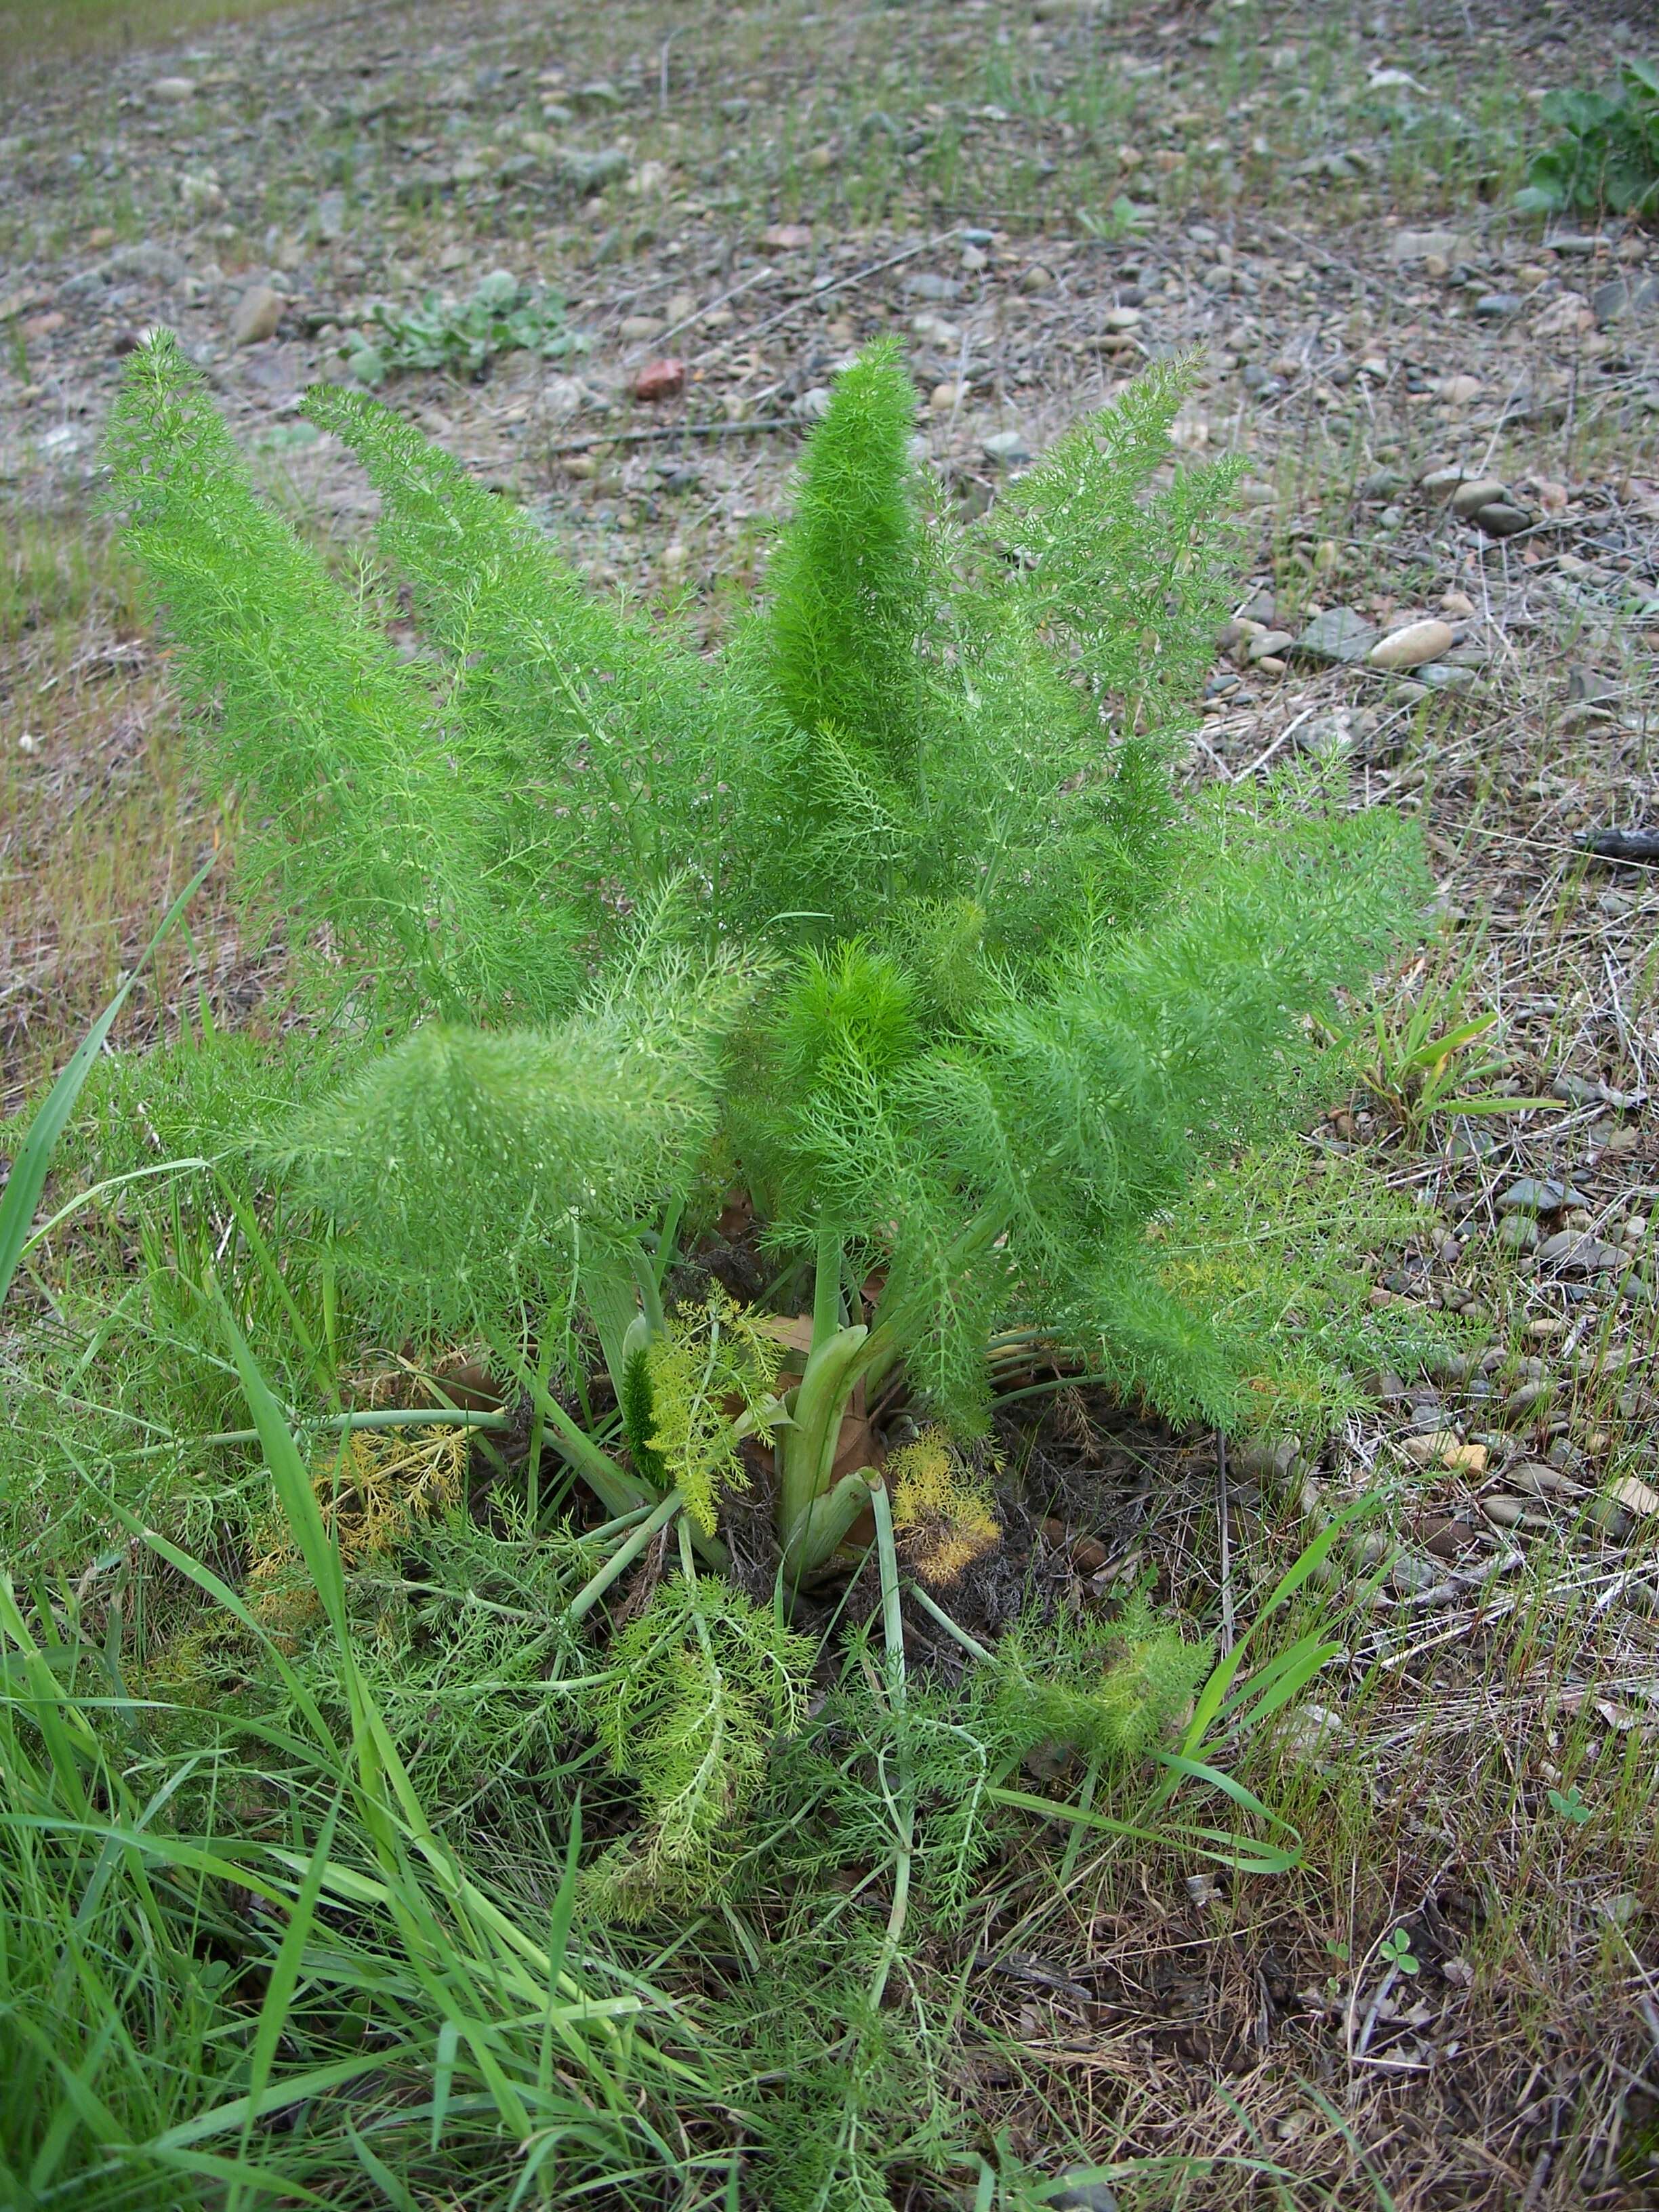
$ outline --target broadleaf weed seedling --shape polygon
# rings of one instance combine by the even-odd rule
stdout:
[[[1409,1933],[1402,1927],[1397,1927],[1382,1941],[1378,1948],[1378,1957],[1384,1966],[1407,1976],[1414,1976],[1420,1972],[1420,1962],[1412,1951]]]
[[[1541,104],[1540,117],[1559,132],[1555,143],[1535,150],[1528,163],[1526,185],[1514,196],[1516,207],[1544,215],[1571,210],[1599,216],[1607,211],[1650,219],[1659,209],[1659,63],[1632,59],[1621,65],[1617,83],[1603,93],[1575,87],[1551,89]]]
[[[346,356],[350,373],[363,386],[376,387],[391,374],[410,369],[443,369],[479,380],[497,354],[524,349],[549,359],[565,357],[586,349],[586,339],[568,326],[562,300],[555,293],[537,290],[504,270],[486,275],[466,301],[457,302],[430,294],[418,309],[398,309],[381,302],[372,313],[375,333]]]
[[[1577,1785],[1573,1784],[1565,1791],[1552,1787],[1547,1792],[1547,1803],[1559,1819],[1575,1826],[1586,1825],[1594,1816],[1593,1809],[1583,1799]]]

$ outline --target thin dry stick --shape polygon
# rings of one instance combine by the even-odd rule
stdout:
[[[706,365],[738,344],[745,345],[833,292],[865,281],[942,245],[957,234],[962,226],[957,226],[865,267],[817,286],[805,297],[789,303],[744,332],[733,336],[697,358],[699,366]]]
[[[675,422],[624,431],[598,432],[550,445],[546,450],[552,456],[576,453],[602,446],[667,442],[679,438],[744,436],[799,428],[803,426],[793,417],[777,416],[726,422]]]
[[[635,348],[625,359],[633,362],[642,358],[647,352],[660,349],[667,340],[703,319],[706,315],[763,283],[775,272],[769,263],[763,264],[737,284],[669,325],[650,340],[648,345]],[[704,359],[715,357],[709,354]]]
[[[1315,706],[1309,706],[1297,714],[1258,757],[1234,775],[1231,781],[1237,782],[1255,775],[1273,757],[1299,726],[1316,711]]]

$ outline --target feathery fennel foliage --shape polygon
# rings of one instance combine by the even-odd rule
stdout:
[[[750,1484],[738,1452],[743,1435],[767,1436],[782,1409],[775,1396],[781,1350],[753,1316],[715,1287],[704,1309],[683,1309],[654,1334],[643,1330],[629,1359],[621,1409],[635,1463],[660,1486],[677,1488],[691,1518],[712,1536],[718,1522],[717,1495]]]
[[[633,1247],[641,1230],[690,1179],[719,1125],[725,1049],[764,968],[724,947],[705,957],[663,940],[662,909],[641,918],[624,952],[567,1018],[534,1031],[428,1024],[359,1066],[345,1082],[285,1120],[264,1151],[265,1165],[287,1194],[326,1221],[339,1254],[365,1286],[365,1317],[389,1332],[462,1338],[484,1317],[557,1306],[576,1274]]]
[[[184,696],[211,720],[216,778],[242,794],[246,817],[238,851],[252,890],[283,927],[323,940],[347,964],[366,963],[393,993],[455,1014],[519,1004],[534,1012],[562,1003],[576,981],[574,926],[562,908],[514,902],[498,873],[500,793],[475,771],[473,733],[397,656],[384,633],[254,489],[228,435],[170,338],[139,349],[112,413],[106,441],[112,495],[127,510],[126,539],[165,609]]]
[[[1034,1604],[1000,1638],[994,1653],[958,1680],[912,1680],[902,1707],[865,1694],[857,1664],[849,1664],[811,1725],[779,1753],[757,1810],[757,1826],[789,1830],[775,1846],[780,1863],[804,1882],[822,1881],[830,1869],[860,1869],[891,1853],[895,1778],[908,1770],[915,1811],[910,1844],[912,1880],[922,1911],[933,1924],[957,1924],[971,1898],[974,1880],[997,1847],[1000,1819],[994,1792],[1030,1753],[1073,1753],[1111,1784],[1123,1784],[1159,1750],[1173,1749],[1213,1658],[1207,1642],[1184,1639],[1176,1624],[1136,1594],[1111,1618],[1091,1613],[1045,1621]]]
[[[1148,1234],[1200,1170],[1296,1122],[1333,989],[1361,982],[1421,897],[1421,868],[1404,825],[1304,793],[1179,802],[1170,766],[1224,599],[1231,462],[1162,474],[1190,365],[1159,364],[1061,443],[969,532],[940,521],[908,445],[915,396],[895,353],[877,346],[844,372],[808,449],[762,600],[708,659],[662,625],[598,600],[532,526],[373,401],[313,392],[312,417],[352,445],[382,495],[381,552],[412,586],[430,656],[411,669],[251,489],[194,374],[164,339],[136,356],[112,435],[115,487],[176,639],[210,760],[242,794],[255,878],[348,986],[372,967],[389,1042],[255,1147],[295,1248],[319,1224],[356,1328],[564,1345],[573,1312],[598,1339],[645,1494],[676,1480],[706,1533],[744,1432],[775,1437],[778,1543],[792,1579],[830,1559],[881,1478],[872,1464],[836,1473],[848,1409],[897,1378],[961,1437],[985,1426],[988,1339],[1006,1328],[1040,1328],[1169,1413],[1234,1422],[1246,1407],[1251,1353],[1149,1258]],[[670,1434],[653,1408],[695,1338],[663,1308],[669,1269],[733,1185],[749,1190],[771,1250],[814,1280],[811,1351],[775,1411],[759,1380]],[[603,1454],[564,1425],[561,1448],[603,1480]]]
[[[896,342],[872,345],[860,364],[844,374],[840,394],[813,446],[791,524],[771,564],[769,635],[774,679],[787,719],[800,731],[831,733],[878,792],[888,781],[908,787],[923,754],[927,702],[918,647],[931,615],[923,530],[911,484],[908,447],[915,420],[915,397]]]
[[[744,1821],[764,1779],[767,1752],[774,1738],[793,1732],[803,1718],[813,1645],[715,1577],[685,1577],[661,1583],[646,1611],[621,1632],[610,1649],[611,1682],[592,1705],[594,1726],[614,1771],[639,1785],[647,1826],[597,1862],[588,1875],[595,1902],[621,1917],[708,1902],[717,1893],[720,1875],[744,1838]]]
[[[389,566],[409,583],[424,633],[444,659],[450,719],[469,738],[471,775],[496,823],[495,865],[531,904],[550,898],[602,938],[635,901],[687,872],[705,883],[715,864],[724,695],[687,643],[595,595],[526,517],[478,485],[459,465],[385,407],[332,387],[317,387],[303,403],[309,418],[355,450],[383,501],[379,541]]]

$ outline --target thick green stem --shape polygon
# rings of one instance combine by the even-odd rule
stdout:
[[[973,1638],[941,1607],[918,1582],[908,1584],[910,1595],[926,1613],[957,1643],[960,1647],[977,1661],[992,1664],[994,1656],[986,1647]]]
[[[842,1311],[841,1289],[842,1249],[841,1237],[827,1224],[821,1222],[817,1229],[814,1290],[812,1347],[814,1353],[841,1328]]]
[[[540,1468],[546,1418],[539,1404],[533,1406],[526,1465],[526,1505],[532,1525],[540,1515]],[[538,1352],[537,1380],[542,1389],[546,1392],[550,1382],[556,1341],[550,1328],[545,1331]]]
[[[642,1313],[653,1334],[662,1334],[666,1326],[657,1268],[643,1247],[636,1243],[629,1250],[629,1264],[640,1297]],[[665,1244],[672,1238],[672,1230],[665,1231]],[[670,1209],[672,1218],[676,1214],[678,1203]]]
[[[682,1507],[683,1501],[677,1491],[662,1498],[648,1516],[628,1534],[610,1558],[568,1604],[567,1617],[573,1622],[582,1619]]]
[[[422,1426],[452,1426],[489,1431],[510,1428],[514,1417],[507,1412],[465,1410],[450,1407],[408,1407],[371,1409],[328,1416],[313,1425],[322,1432],[337,1434]],[[150,1456],[181,1449],[185,1443],[194,1446],[228,1446],[258,1442],[260,1433],[256,1428],[230,1431],[221,1431],[189,1438],[169,1437],[160,1442],[110,1455],[121,1459]]]
[[[831,1485],[842,1428],[853,1394],[888,1346],[890,1332],[872,1334],[862,1325],[842,1326],[843,1239],[827,1222],[820,1222],[817,1240],[811,1346],[801,1381],[790,1395],[791,1425],[780,1430],[776,1446],[780,1474],[778,1526],[786,1579],[792,1587],[824,1562],[838,1546],[881,1478],[866,1467]]]
[[[905,1928],[915,1850],[915,1796],[914,1765],[906,1720],[907,1686],[902,1600],[895,1536],[889,1499],[884,1485],[872,1499],[883,1601],[883,1620],[887,1696],[897,1736],[897,1796],[887,1790],[884,1762],[881,1779],[894,1820],[896,1843],[893,1894],[887,1929],[872,1985],[871,2007],[879,2008],[892,1966],[898,1955]]]
[[[619,1402],[623,1397],[627,1359],[624,1347],[628,1334],[639,1312],[633,1254],[611,1252],[584,1258],[580,1267],[580,1291],[592,1322],[612,1387]]]
[[[622,1515],[660,1504],[659,1496],[593,1443],[505,1341],[490,1335],[491,1346],[530,1395],[533,1406],[543,1413],[556,1448],[613,1515]],[[708,1563],[722,1572],[729,1566],[729,1553],[719,1540],[698,1531],[693,1536],[698,1550]]]
[[[879,1472],[866,1466],[844,1476],[832,1489],[813,1499],[798,1522],[786,1531],[781,1550],[785,1585],[793,1590],[835,1552],[860,1514],[884,1485]]]
[[[543,1413],[558,1449],[613,1515],[622,1515],[653,1503],[653,1493],[596,1444],[569,1416],[554,1396],[530,1377],[520,1376],[532,1389],[532,1401]]]
[[[869,1333],[863,1326],[840,1329],[813,1346],[802,1380],[793,1394],[792,1425],[781,1431],[780,1529],[786,1545],[830,1482],[844,1410],[862,1369],[861,1357]]]

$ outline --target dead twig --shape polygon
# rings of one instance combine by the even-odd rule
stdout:
[[[788,304],[747,331],[726,340],[698,358],[699,367],[714,360],[738,345],[746,345],[831,293],[866,281],[946,243],[963,228],[958,225],[855,270],[814,286],[806,295]]]
[[[629,430],[599,432],[553,444],[547,450],[551,456],[576,453],[604,446],[666,442],[680,438],[757,435],[784,430],[799,430],[801,422],[788,416],[724,422],[678,422]]]

